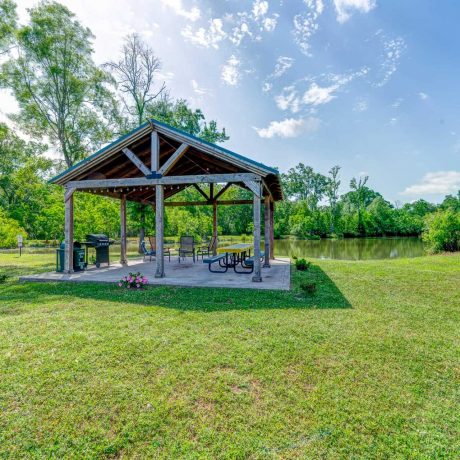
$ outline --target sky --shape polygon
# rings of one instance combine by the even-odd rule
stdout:
[[[458,77],[460,73],[460,36],[457,19],[460,15],[460,3],[454,1],[438,2],[427,0],[154,0],[62,0],[94,34],[94,59],[99,64],[118,58],[125,34],[137,32],[153,49],[163,63],[158,83],[165,81],[173,97],[186,99],[227,130],[230,137],[226,147],[284,172],[301,162],[324,174],[334,165],[341,165],[342,192],[347,191],[350,178],[369,174],[368,185],[393,202],[408,202],[420,198],[438,202],[448,193],[456,193],[460,186],[460,96]],[[36,4],[34,0],[18,0],[18,12],[23,23],[27,20],[27,9]],[[6,113],[14,106],[12,99],[2,92],[1,112]]]

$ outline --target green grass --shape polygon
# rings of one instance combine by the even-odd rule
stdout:
[[[233,459],[300,458],[305,459],[332,458],[458,458],[460,447],[460,310],[460,255],[377,261],[315,261],[307,272],[293,272],[293,292],[256,292],[244,290],[156,287],[140,292],[122,291],[111,285],[21,284],[16,281],[18,274],[53,269],[53,260],[48,256],[22,256],[0,254],[0,272],[12,275],[0,288],[0,458],[224,458]],[[315,295],[307,295],[298,288],[303,281],[316,281],[318,289]]]

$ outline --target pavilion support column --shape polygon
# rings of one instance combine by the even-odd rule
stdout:
[[[120,232],[121,244],[120,263],[123,265],[127,265],[127,259],[126,255],[127,251],[127,240],[126,217],[126,195],[122,195],[120,202]]]
[[[270,202],[270,254],[269,258],[272,260],[276,259],[275,258],[274,253],[274,203],[271,199]]]
[[[155,217],[156,239],[156,269],[155,278],[162,278],[165,276],[164,269],[164,255],[163,251],[164,247],[164,185],[155,185],[156,197],[156,204],[155,208],[156,212]]]
[[[216,255],[217,251],[218,239],[218,228],[217,207],[217,202],[213,200],[213,236],[214,240],[213,255]]]
[[[64,272],[69,274],[73,272],[73,249],[74,227],[74,201],[73,196],[76,189],[66,189],[65,194],[65,251],[64,268]]]
[[[264,213],[264,263],[263,268],[270,268],[270,249],[271,245],[270,236],[270,231],[271,221],[270,216],[271,212],[270,205],[270,195],[266,195],[264,202],[265,206]]]
[[[258,184],[259,189],[259,193],[254,193],[253,198],[253,214],[254,236],[254,270],[252,280],[254,282],[262,282],[261,271],[260,249],[261,237],[261,215],[260,184]]]

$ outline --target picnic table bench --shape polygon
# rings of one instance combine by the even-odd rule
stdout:
[[[236,274],[249,274],[253,273],[254,267],[254,259],[251,255],[251,249],[254,247],[250,244],[246,244],[240,243],[236,244],[230,245],[217,248],[217,255],[205,258],[203,262],[208,264],[209,271],[215,273],[226,273],[229,268],[233,268]],[[216,270],[211,267],[215,264],[218,263],[221,270]],[[263,257],[261,257],[261,261],[263,261]],[[241,265],[241,269],[237,268]]]
[[[207,263],[209,271],[215,273],[223,273],[227,272],[228,268],[227,260],[229,256],[225,253],[226,254],[219,254],[205,258],[203,258],[203,263]],[[225,270],[215,270],[211,268],[214,263],[218,263],[220,267],[224,269]]]

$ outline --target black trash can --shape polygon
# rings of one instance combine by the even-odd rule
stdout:
[[[62,272],[64,271],[65,261],[65,243],[61,243],[59,248],[57,249],[56,250],[56,271],[58,272]]]
[[[73,271],[80,271],[85,270],[86,266],[85,257],[85,250],[81,246],[80,242],[74,242],[73,257]],[[64,241],[56,251],[56,272],[64,272],[65,262],[65,244]]]

